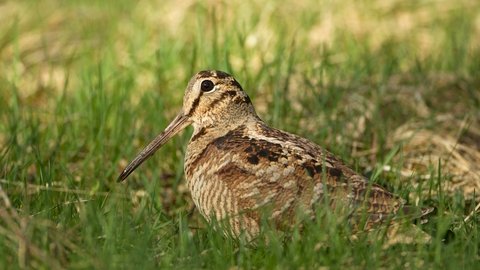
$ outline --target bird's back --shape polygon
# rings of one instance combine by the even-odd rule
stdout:
[[[208,219],[229,220],[235,235],[244,230],[251,230],[250,235],[255,235],[258,230],[258,225],[263,216],[270,220],[280,229],[293,223],[296,215],[301,212],[303,216],[314,217],[318,207],[327,207],[344,212],[351,224],[357,227],[361,219],[363,228],[387,220],[403,206],[403,201],[376,184],[369,184],[367,180],[347,167],[330,153],[307,139],[279,130],[270,128],[260,119],[242,124],[225,132],[204,129],[193,135],[188,147],[185,162],[185,174],[194,201],[202,214]]]

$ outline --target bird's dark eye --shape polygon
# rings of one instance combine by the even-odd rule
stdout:
[[[204,92],[208,92],[212,90],[213,90],[214,86],[215,86],[213,82],[210,80],[204,80],[203,82],[202,80],[201,86],[201,90]]]

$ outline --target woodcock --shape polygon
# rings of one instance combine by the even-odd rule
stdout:
[[[244,232],[247,239],[253,239],[260,232],[260,225],[265,217],[280,230],[293,223],[300,210],[304,215],[314,218],[317,207],[345,208],[348,221],[356,227],[367,229],[377,224],[390,222],[395,215],[406,214],[418,217],[428,213],[430,209],[413,211],[415,207],[405,206],[402,200],[378,185],[369,183],[366,178],[358,174],[333,155],[316,144],[304,138],[270,127],[258,117],[249,97],[242,89],[241,85],[229,74],[219,71],[202,71],[193,76],[186,89],[182,110],[163,132],[156,137],[120,174],[119,181],[123,180],[173,136],[190,124],[195,128],[187,147],[184,169],[186,181],[195,205],[208,222],[214,220],[224,222],[226,233],[237,237]],[[321,204],[324,198],[328,198],[328,203]]]

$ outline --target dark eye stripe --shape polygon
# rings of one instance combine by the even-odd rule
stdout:
[[[200,92],[198,97],[196,98],[192,104],[190,111],[187,114],[187,116],[191,116],[198,106],[200,101],[201,96],[202,98],[203,92]]]
[[[218,103],[222,100],[223,100],[229,96],[232,98],[234,98],[237,94],[237,92],[235,91],[227,91],[223,93],[222,93],[220,97],[212,101],[209,106],[211,108],[215,107],[217,103]]]

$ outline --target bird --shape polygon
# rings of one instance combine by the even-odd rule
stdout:
[[[308,219],[314,219],[318,209],[327,208],[343,213],[345,219],[354,230],[368,230],[380,224],[390,223],[398,215],[422,217],[430,213],[433,209],[406,205],[405,200],[369,180],[349,167],[340,159],[322,147],[307,139],[269,126],[258,116],[250,98],[233,76],[225,72],[216,70],[205,70],[197,73],[190,80],[185,91],[182,108],[173,121],[128,164],[118,177],[119,182],[124,180],[139,166],[150,157],[171,138],[189,125],[193,125],[193,133],[187,146],[184,161],[184,172],[186,183],[196,208],[208,223],[219,222],[225,234],[238,238],[242,236],[249,240],[255,239],[262,229],[263,219],[279,230],[287,230],[294,223],[299,212]]]

